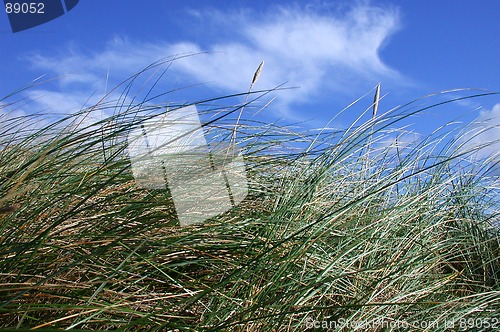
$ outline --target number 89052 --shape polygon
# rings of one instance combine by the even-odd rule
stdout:
[[[9,14],[13,13],[16,14],[44,14],[44,3],[39,2],[41,3],[34,2],[28,3],[25,2],[21,3],[6,3],[5,5],[6,13]]]

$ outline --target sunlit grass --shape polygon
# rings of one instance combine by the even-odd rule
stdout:
[[[495,160],[475,161],[468,158],[474,151],[463,149],[458,131],[442,128],[429,137],[413,144],[399,145],[393,136],[401,121],[430,107],[440,107],[439,101],[422,106],[414,102],[342,131],[307,131],[258,122],[243,114],[238,126],[237,142],[245,155],[251,193],[242,204],[224,214],[192,227],[179,227],[169,191],[143,189],[136,186],[126,154],[126,134],[147,117],[166,111],[149,97],[135,102],[128,94],[136,77],[122,85],[124,92],[117,101],[104,100],[63,119],[45,122],[46,116],[3,117],[0,128],[0,327],[36,328],[198,330],[302,331],[311,326],[310,320],[340,322],[350,331],[354,322],[372,321],[407,322],[427,321],[436,324],[431,330],[442,331],[445,323],[479,319],[493,323],[500,318],[500,237],[494,222],[498,222],[498,185],[487,175]],[[233,135],[233,125],[243,105],[248,113],[266,92],[250,94],[246,105],[238,104],[238,95],[195,103],[206,120],[205,131],[212,141],[229,141]],[[1,102],[4,113],[17,106],[9,102],[16,94]],[[465,92],[463,98],[477,98],[486,93]],[[92,114],[109,114],[99,121]],[[418,325],[408,330],[423,330]]]

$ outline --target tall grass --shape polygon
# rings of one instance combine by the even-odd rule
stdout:
[[[195,330],[301,331],[307,329],[333,327],[346,330],[389,330],[388,323],[410,330],[455,330],[467,323],[479,330],[477,323],[500,325],[500,237],[494,222],[498,222],[498,185],[487,175],[495,160],[476,161],[467,158],[476,150],[466,150],[458,133],[444,127],[412,145],[402,146],[394,136],[400,122],[431,107],[441,107],[442,102],[410,103],[343,131],[307,131],[258,122],[247,116],[239,120],[237,142],[244,152],[251,193],[239,206],[202,224],[179,228],[169,191],[141,189],[135,185],[126,154],[126,134],[147,118],[166,111],[164,105],[152,105],[159,99],[148,95],[137,101],[129,95],[138,76],[122,84],[123,94],[113,102],[109,98],[69,116],[46,122],[47,114],[3,118],[0,128],[0,327],[52,329]],[[211,141],[226,141],[233,137],[233,123],[243,106],[249,113],[267,91],[251,93],[249,101],[238,105],[239,95],[195,102],[205,121],[205,130]],[[18,106],[3,100],[3,112]],[[108,113],[103,119],[91,120],[93,114]],[[464,98],[479,97],[487,93],[468,94]],[[158,69],[156,63],[141,74]],[[171,110],[185,105],[168,105]]]

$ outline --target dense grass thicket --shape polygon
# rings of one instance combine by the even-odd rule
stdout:
[[[498,181],[489,175],[499,159],[471,160],[478,148],[467,147],[461,137],[474,130],[468,126],[456,131],[443,127],[427,138],[411,144],[397,144],[398,123],[426,109],[443,107],[438,103],[411,103],[344,130],[307,131],[258,122],[248,114],[258,110],[259,98],[271,91],[250,94],[244,105],[236,103],[244,94],[196,102],[205,123],[204,129],[212,142],[231,141],[238,113],[245,107],[237,128],[236,141],[244,153],[251,192],[241,204],[226,213],[191,227],[179,227],[169,191],[142,189],[135,184],[126,152],[126,134],[149,116],[167,111],[158,102],[161,96],[134,100],[129,93],[136,77],[122,85],[124,93],[118,96],[115,90],[107,99],[64,118],[41,114],[0,117],[0,328],[76,329],[169,330],[302,331],[308,329],[370,330],[375,331],[395,329],[419,331],[455,330],[465,326],[484,331],[487,323],[500,327],[500,250]],[[0,103],[4,115],[21,106],[14,94]],[[465,92],[463,98],[479,97],[487,93]],[[169,104],[170,110],[182,106]]]

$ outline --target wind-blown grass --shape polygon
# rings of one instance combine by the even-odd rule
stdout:
[[[321,130],[320,134],[246,120],[238,124],[238,142],[245,154],[251,193],[239,206],[202,224],[179,228],[169,191],[143,189],[136,187],[126,155],[126,133],[150,115],[166,112],[164,107],[152,105],[153,97],[137,102],[127,96],[131,85],[125,85],[124,94],[115,103],[105,101],[56,121],[43,123],[44,115],[5,118],[0,125],[0,228],[0,327],[19,328],[202,330],[301,331],[310,328],[333,327],[356,331],[354,324],[372,322],[358,330],[381,330],[389,324],[412,330],[425,330],[418,322],[426,322],[429,330],[443,331],[445,324],[485,323],[500,325],[500,237],[494,222],[498,221],[498,185],[487,175],[495,160],[473,162],[467,158],[474,150],[467,151],[446,127],[410,146],[384,144],[401,121],[439,103],[421,106],[414,102],[377,116],[370,122],[342,131]],[[232,137],[232,124],[243,105],[248,110],[266,91],[241,106],[230,96],[195,103],[207,120],[204,128],[212,141],[226,141]],[[113,114],[101,120],[87,121],[90,115],[111,110]],[[225,108],[212,105],[225,102]]]

